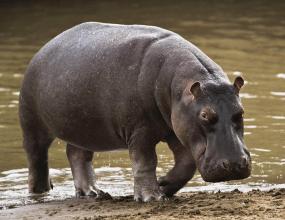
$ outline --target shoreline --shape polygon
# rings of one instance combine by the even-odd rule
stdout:
[[[115,197],[111,200],[98,200],[91,198],[78,199],[74,198],[60,201],[52,201],[44,203],[33,204],[0,211],[0,219],[53,219],[64,220],[68,219],[85,220],[91,220],[108,219],[112,220],[125,219],[187,219],[232,219],[285,219],[285,189],[275,189],[266,192],[258,190],[254,190],[247,193],[243,193],[237,190],[230,192],[206,193],[208,192],[181,193],[167,201],[160,202],[140,203],[134,202],[132,196],[120,197]]]

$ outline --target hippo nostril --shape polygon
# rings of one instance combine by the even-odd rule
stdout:
[[[247,157],[246,156],[242,156],[241,158],[240,167],[242,169],[246,168],[248,166],[249,162]]]
[[[221,165],[222,168],[226,170],[229,170],[230,169],[230,165],[228,160],[222,160]]]

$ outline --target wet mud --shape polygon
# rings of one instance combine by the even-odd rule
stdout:
[[[231,192],[205,193],[207,192],[189,193],[182,193],[167,201],[160,202],[140,203],[134,202],[132,196],[122,197],[115,197],[110,200],[99,200],[91,198],[77,199],[68,199],[61,201],[53,201],[45,203],[29,205],[0,211],[0,219],[60,219],[89,220],[114,219],[118,220],[122,219],[163,219],[167,220],[176,219],[285,219],[285,189],[277,189],[266,192],[255,190],[247,193],[243,193],[237,190]]]

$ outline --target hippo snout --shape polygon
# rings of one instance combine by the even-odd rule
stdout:
[[[235,171],[239,172],[243,170],[248,168],[250,161],[249,157],[247,156],[242,156],[240,159],[233,162],[227,159],[223,159],[218,162],[217,166],[226,171],[230,172]]]
[[[251,159],[249,155],[243,155],[234,159],[229,159],[225,158],[214,160],[209,160],[208,159],[209,163],[204,165],[200,172],[204,180],[208,182],[217,182],[243,179],[249,177],[251,172]]]

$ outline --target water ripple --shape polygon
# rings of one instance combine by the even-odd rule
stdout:
[[[276,116],[278,115],[274,116],[269,115],[265,117],[278,120],[285,120],[285,116]]]
[[[276,75],[278,79],[279,78],[285,79],[285,73],[279,73]]]
[[[7,92],[11,90],[12,89],[0,87],[0,92]]]
[[[270,92],[272,95],[277,96],[285,96],[285,92]]]
[[[240,93],[240,97],[243,98],[248,99],[252,99],[257,98],[257,95],[255,95],[247,93]]]
[[[263,152],[271,152],[271,150],[270,149],[258,148],[253,148],[251,149],[256,151]]]

